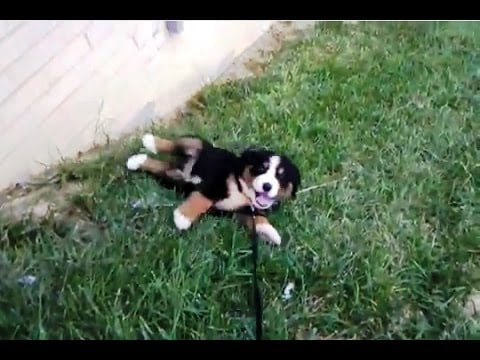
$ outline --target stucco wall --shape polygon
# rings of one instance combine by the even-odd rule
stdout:
[[[0,189],[21,181],[64,158],[75,156],[80,151],[86,151],[94,145],[103,143],[107,137],[114,139],[173,110],[221,72],[271,25],[272,21],[184,21],[183,33],[170,35],[163,21],[12,21],[0,20],[0,118]]]

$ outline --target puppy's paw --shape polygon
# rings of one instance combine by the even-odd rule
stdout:
[[[256,226],[256,230],[259,236],[265,240],[270,242],[276,245],[280,245],[281,243],[281,238],[278,232],[272,225],[268,224],[259,224]]]
[[[148,158],[147,155],[143,154],[139,154],[129,157],[129,159],[127,161],[126,165],[129,170],[134,171],[138,170],[145,162],[147,159]]]
[[[155,144],[155,139],[153,135],[151,134],[145,134],[142,138],[142,142],[144,147],[149,151],[155,154],[157,153],[157,150]]]
[[[175,209],[177,210],[174,210],[174,221],[177,228],[177,229],[182,230],[186,230],[191,227],[192,222],[179,211],[179,209]]]

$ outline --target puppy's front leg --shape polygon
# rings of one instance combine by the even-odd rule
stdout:
[[[271,225],[266,217],[261,215],[255,215],[255,228],[258,235],[263,239],[276,245],[281,245],[281,237],[276,229]],[[245,226],[251,231],[253,227],[253,223],[251,215],[237,214],[237,217],[241,224]]]
[[[213,204],[213,202],[197,191],[195,191],[177,208],[174,211],[174,220],[176,227],[180,230],[185,230],[189,228],[199,217],[207,212]]]

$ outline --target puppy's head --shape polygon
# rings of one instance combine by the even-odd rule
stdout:
[[[255,195],[253,200],[254,206],[260,209],[269,209],[275,202],[290,198],[295,198],[301,179],[299,170],[295,164],[287,157],[265,149],[247,149],[241,154],[242,178],[253,191]]]

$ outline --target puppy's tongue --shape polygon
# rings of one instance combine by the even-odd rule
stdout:
[[[256,202],[262,207],[268,207],[273,204],[274,200],[271,198],[265,193],[261,193],[256,195]]]

